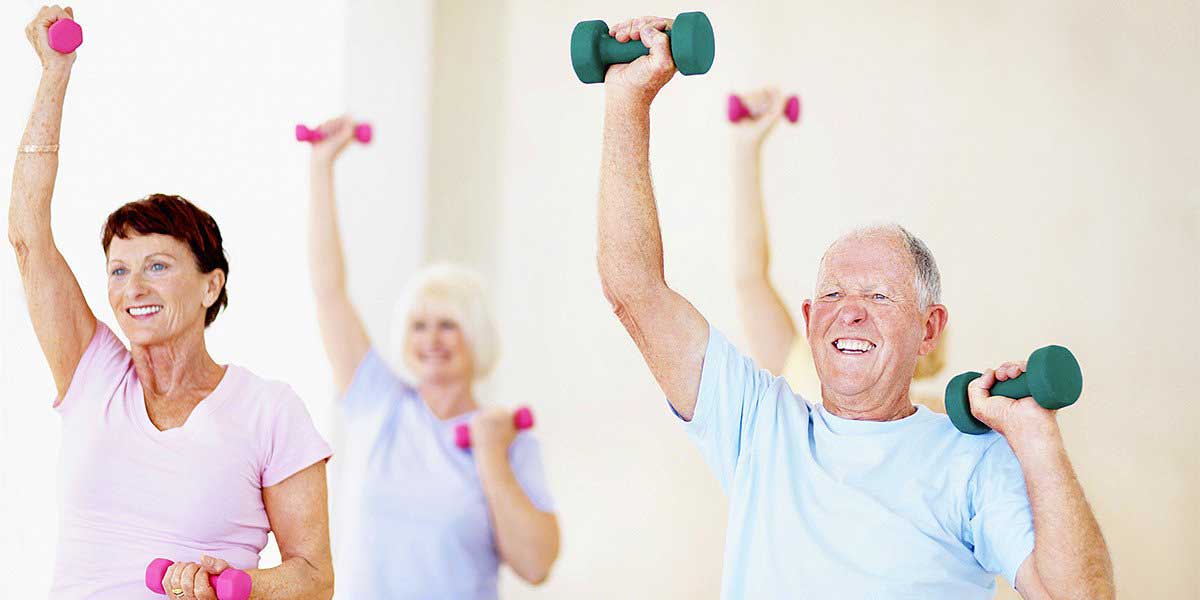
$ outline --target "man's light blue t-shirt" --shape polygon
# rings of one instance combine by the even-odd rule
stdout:
[[[961,600],[993,598],[996,573],[1014,583],[1017,570],[1034,548],[1032,517],[1021,468],[1007,442],[999,434],[965,435],[954,428],[948,418],[918,405],[916,414],[890,423],[841,419],[793,394],[784,379],[759,369],[714,328],[710,330],[695,413],[685,427],[730,498],[722,590],[722,598],[832,598]]]
[[[472,412],[443,421],[438,419],[419,397],[415,389],[396,376],[373,348],[360,364],[341,402],[347,433],[341,468],[350,470],[339,477],[339,493],[335,501],[342,528],[335,529],[336,591],[337,598],[390,600],[443,598],[490,600],[497,598],[497,579],[500,560],[488,507],[472,454],[454,445],[454,427],[471,419]],[[519,432],[509,449],[509,463],[525,494],[539,510],[553,512],[553,503],[544,477],[539,446],[531,432]]]

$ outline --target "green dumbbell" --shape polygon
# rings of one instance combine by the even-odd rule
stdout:
[[[581,82],[586,84],[603,82],[608,65],[629,63],[641,56],[648,55],[649,51],[639,39],[621,43],[608,34],[609,26],[602,20],[580,21],[574,28],[571,38],[571,58],[574,70]],[[715,47],[713,31],[710,21],[703,12],[685,12],[677,16],[670,30],[666,32],[669,37],[673,60],[678,70],[685,75],[705,74],[711,67],[714,59]]]
[[[996,382],[990,390],[991,396],[1000,396],[1017,399],[1032,396],[1039,405],[1049,410],[1056,410],[1072,405],[1077,401],[1082,389],[1082,374],[1077,360],[1066,347],[1051,345],[1035,350],[1028,359],[1026,371],[1016,378]],[[971,371],[963,373],[953,378],[946,387],[945,404],[947,414],[958,429],[966,434],[984,434],[992,429],[971,415],[967,388],[969,383],[983,374]]]

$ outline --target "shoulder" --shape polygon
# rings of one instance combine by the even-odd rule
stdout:
[[[280,415],[299,413],[307,414],[307,409],[299,394],[288,384],[282,381],[262,376],[244,367],[229,363],[226,375],[228,388],[225,392],[227,401],[233,406],[235,411],[247,416],[257,414],[270,421]]]
[[[947,415],[935,412],[923,406],[918,406],[922,421],[917,439],[927,452],[937,457],[943,468],[959,471],[963,476],[971,476],[981,463],[988,458],[1005,451],[1011,452],[1004,437],[993,431],[977,435],[963,433],[956,428]]]

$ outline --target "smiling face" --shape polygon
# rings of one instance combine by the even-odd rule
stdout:
[[[108,298],[119,325],[133,345],[153,345],[168,342],[193,329],[203,331],[207,309],[215,303],[223,286],[225,275],[220,269],[204,274],[198,269],[195,257],[186,243],[165,234],[132,235],[128,238],[113,237],[107,252]]]
[[[474,368],[472,353],[459,319],[452,310],[435,302],[423,302],[414,308],[408,318],[403,353],[406,367],[419,383],[432,383],[443,384],[473,380]]]
[[[924,309],[919,304],[914,261],[901,236],[889,230],[851,235],[834,243],[823,257],[814,301],[804,301],[803,312],[815,366],[822,384],[824,400],[848,411],[868,413],[894,404],[901,405],[907,401],[907,393],[919,356],[933,350],[945,320],[945,308],[937,304]]]

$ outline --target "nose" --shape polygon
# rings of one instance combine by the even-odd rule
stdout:
[[[143,277],[140,273],[134,272],[127,278],[123,293],[127,300],[136,300],[146,295],[148,291],[144,281]]]
[[[844,301],[840,307],[837,317],[840,323],[846,325],[856,325],[865,321],[868,315],[866,308],[861,301],[851,298]]]

